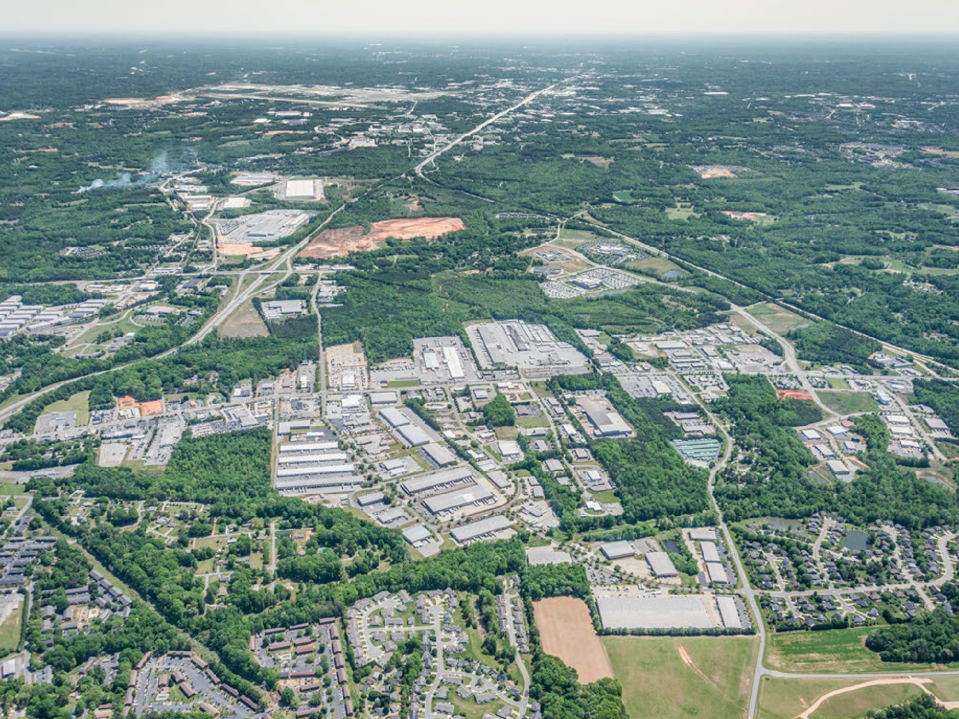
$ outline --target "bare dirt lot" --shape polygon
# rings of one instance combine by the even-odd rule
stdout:
[[[364,233],[363,228],[359,226],[324,231],[306,248],[299,255],[305,257],[327,258],[347,255],[352,252],[362,252],[374,250],[389,239],[406,240],[422,237],[432,240],[451,232],[466,229],[462,219],[451,217],[425,217],[389,220],[373,223],[369,233]]]
[[[544,651],[559,658],[578,672],[580,682],[587,683],[613,676],[612,668],[608,657],[596,633],[586,604],[578,598],[566,597],[555,597],[534,602],[535,620],[539,630]]]

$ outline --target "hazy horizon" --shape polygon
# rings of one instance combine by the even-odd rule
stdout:
[[[32,3],[19,3],[6,9],[2,36],[121,36],[125,34],[192,37],[272,37],[387,36],[435,37],[504,36],[518,37],[599,36],[799,36],[897,36],[920,35],[947,36],[959,33],[959,4],[951,0],[916,0],[906,7],[891,0],[809,0],[805,3],[773,6],[761,0],[732,0],[723,4],[701,0],[687,0],[664,6],[616,0],[595,0],[587,6],[568,0],[525,0],[491,0],[475,8],[442,0],[416,0],[401,4],[377,0],[348,4],[334,4],[300,0],[288,0],[271,13],[264,12],[264,5],[247,0],[210,0],[204,3],[172,0],[152,8],[113,0],[100,0],[94,4],[60,0],[40,0]]]

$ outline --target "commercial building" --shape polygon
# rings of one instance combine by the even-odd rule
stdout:
[[[401,489],[405,494],[412,496],[425,496],[459,487],[463,487],[476,484],[472,469],[465,466],[460,466],[427,474],[406,480],[399,484]]]
[[[535,325],[517,320],[472,324],[466,329],[482,368],[491,369],[514,367],[534,376],[550,376],[556,374],[582,374],[588,372],[588,362],[585,356],[570,344],[559,341],[545,325]]]
[[[635,547],[629,541],[617,541],[604,544],[599,549],[607,559],[612,560],[620,559],[634,556],[637,553]]]
[[[705,564],[708,581],[714,584],[726,585],[730,583],[728,574],[725,567],[721,562],[715,561],[707,561]]]
[[[648,552],[645,556],[650,568],[658,578],[670,578],[678,576],[678,572],[666,552]]]
[[[512,532],[512,524],[506,517],[499,515],[494,515],[451,529],[450,534],[454,540],[461,544],[467,544],[475,541],[498,538]]]
[[[705,595],[661,595],[655,596],[621,597],[600,597],[595,600],[604,627],[611,629],[709,629],[716,626],[712,610],[712,598]]]
[[[589,423],[593,434],[598,437],[628,437],[633,435],[632,428],[628,425],[619,413],[615,411],[607,399],[594,397],[577,397],[577,403],[582,409]]]
[[[423,504],[432,514],[440,516],[452,513],[467,507],[492,504],[495,500],[495,495],[489,490],[481,486],[477,486],[458,489],[448,493],[433,496],[423,500]]]

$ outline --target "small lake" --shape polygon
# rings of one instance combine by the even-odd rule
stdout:
[[[868,541],[869,535],[864,532],[853,530],[847,533],[844,539],[842,546],[853,551],[862,551],[868,549],[869,547]]]

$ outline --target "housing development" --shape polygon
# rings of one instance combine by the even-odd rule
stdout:
[[[959,102],[959,60],[945,43],[852,52],[841,44],[728,47],[535,46],[273,45],[11,43],[0,40],[0,573],[0,702],[8,716],[42,719],[307,719],[582,719],[948,717],[959,707]]]

